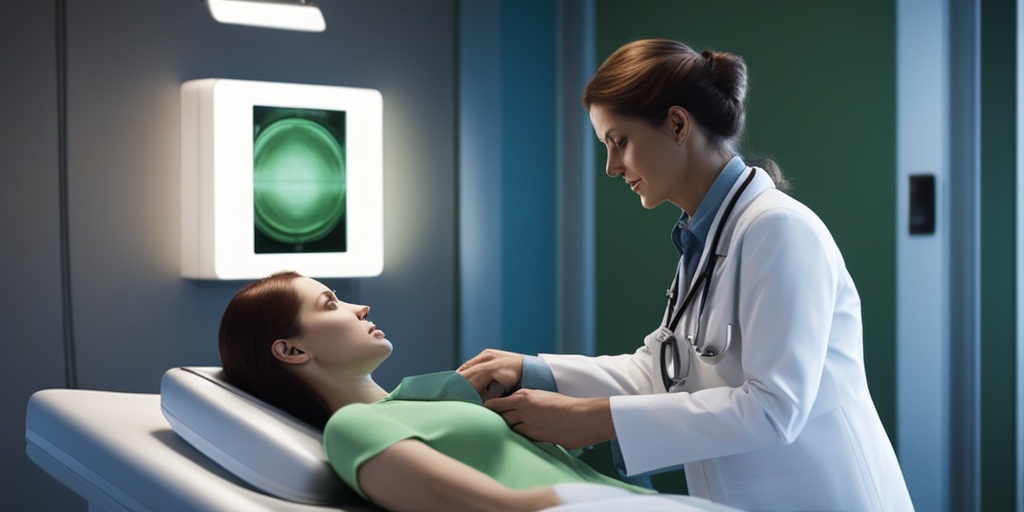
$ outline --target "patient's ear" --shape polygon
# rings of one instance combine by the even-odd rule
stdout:
[[[302,364],[308,361],[310,358],[309,354],[299,348],[293,343],[286,339],[278,339],[271,345],[271,351],[275,358],[287,364]]]

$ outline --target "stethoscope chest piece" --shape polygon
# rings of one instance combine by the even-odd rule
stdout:
[[[676,339],[674,332],[665,326],[661,326],[649,335],[646,344],[652,349],[658,350],[660,362],[662,366],[660,371],[666,391],[677,388],[685,383],[686,376],[678,377],[682,364],[682,355],[679,349],[679,343]],[[672,364],[673,372],[677,377],[671,377],[667,365]],[[687,375],[690,361],[689,354],[686,354],[687,358],[686,364],[687,368]]]

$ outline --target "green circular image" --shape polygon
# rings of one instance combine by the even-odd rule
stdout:
[[[286,118],[274,122],[257,134],[254,143],[254,203],[256,227],[271,238],[283,243],[302,244],[318,240],[330,233],[344,216],[346,192],[344,148],[328,129],[314,121],[301,118]]]

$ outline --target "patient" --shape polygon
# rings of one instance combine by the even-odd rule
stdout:
[[[247,285],[231,301],[223,314],[219,334],[219,348],[224,372],[231,383],[323,430],[324,446],[329,463],[346,483],[371,501],[391,510],[535,510],[558,505],[566,499],[566,488],[614,495],[651,492],[600,474],[557,445],[533,442],[511,430],[499,415],[480,405],[481,401],[473,387],[454,371],[407,378],[390,394],[375,383],[371,372],[389,356],[393,348],[383,332],[366,318],[371,308],[342,302],[323,284],[292,272],[282,272]],[[580,484],[603,484],[597,487],[562,484]]]

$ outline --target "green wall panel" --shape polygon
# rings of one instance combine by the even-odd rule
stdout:
[[[869,383],[883,422],[894,439],[895,401],[895,8],[892,1],[846,2],[736,0],[724,2],[632,1],[597,1],[597,59],[599,63],[622,44],[637,38],[662,37],[683,41],[696,49],[712,48],[739,54],[747,61],[749,77],[747,136],[742,150],[745,156],[770,156],[776,160],[795,185],[791,193],[818,213],[834,234],[862,296],[865,334],[864,349]],[[600,354],[633,351],[659,323],[664,306],[664,291],[672,277],[677,257],[668,235],[680,211],[669,204],[647,212],[620,179],[597,179],[596,196],[597,347]],[[603,173],[605,158],[603,146],[597,145],[598,172]]]
[[[1015,303],[1016,186],[1015,73],[1015,10],[1012,2],[982,2],[981,99],[981,216],[982,220],[981,245],[981,387],[982,412],[981,443],[982,447],[981,490],[982,510],[1014,510],[1016,473],[1015,466],[1015,360],[1016,323],[1014,319]],[[951,372],[955,379],[958,370],[954,367]]]

